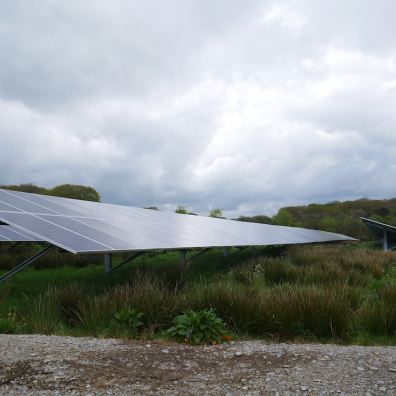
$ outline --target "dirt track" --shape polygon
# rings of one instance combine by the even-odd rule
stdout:
[[[396,347],[344,347],[332,345],[302,344],[269,344],[258,341],[252,341],[212,346],[194,347],[183,345],[155,342],[125,341],[31,335],[22,336],[12,335],[0,335],[0,395],[32,394],[37,395],[71,394],[78,395],[123,395],[127,394],[154,395],[200,395],[207,394],[216,395],[335,394],[371,395],[380,394],[396,395]]]

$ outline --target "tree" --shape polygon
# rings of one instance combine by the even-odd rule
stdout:
[[[263,215],[256,215],[254,216],[241,216],[236,219],[236,220],[244,222],[249,222],[265,224],[272,224],[272,220],[270,217]]]
[[[223,218],[223,210],[219,208],[215,208],[211,210],[209,214],[209,217],[219,218]]]
[[[55,187],[53,189],[49,190],[48,194],[50,195],[68,198],[84,200],[89,201],[100,202],[100,196],[98,192],[94,189],[92,187],[80,185],[63,184]]]
[[[0,185],[0,188],[10,190],[23,192],[41,194],[47,194],[48,192],[47,188],[40,187],[30,183],[26,184],[14,185]]]
[[[181,205],[177,205],[175,212],[175,213],[182,214],[189,214],[189,212],[185,207]]]
[[[297,226],[296,221],[293,215],[286,209],[283,208],[278,211],[277,215],[274,216],[272,220],[273,220],[274,224],[288,226]]]

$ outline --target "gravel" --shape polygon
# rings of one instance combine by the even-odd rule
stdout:
[[[396,347],[376,347],[342,346],[327,344],[275,344],[258,341],[233,342],[214,346],[189,346],[166,342],[137,341],[33,335],[0,335],[0,395],[199,395],[332,395],[396,395]]]

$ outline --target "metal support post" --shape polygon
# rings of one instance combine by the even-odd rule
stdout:
[[[181,250],[180,253],[180,266],[181,270],[184,270],[186,267],[186,261],[187,261],[186,259],[188,251],[186,250]]]
[[[24,261],[0,277],[0,283],[4,282],[5,281],[13,276],[26,267],[30,265],[42,257],[46,255],[51,251],[56,248],[54,245],[49,245],[39,252],[30,258]]]
[[[228,257],[229,255],[229,249],[230,248],[226,247],[224,249],[224,257]]]
[[[109,273],[112,269],[112,254],[110,253],[105,253],[104,258],[104,269],[106,273]]]
[[[129,262],[140,256],[146,252],[142,251],[141,252],[137,252],[133,254],[118,264],[116,266],[112,267],[112,263],[110,261],[110,269],[108,270],[106,269],[106,265],[105,263],[105,268],[106,274],[110,274],[109,275],[119,268],[120,267]],[[105,259],[106,261],[106,258]]]
[[[383,231],[383,247],[384,251],[387,251],[388,250],[388,246],[387,233],[385,229]]]

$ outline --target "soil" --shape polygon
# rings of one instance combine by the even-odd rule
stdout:
[[[347,395],[396,395],[396,347],[377,347],[341,346],[330,344],[275,344],[258,341],[244,341],[211,346],[192,346],[167,342],[137,341],[33,335],[0,335],[0,395],[205,395]]]

